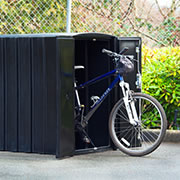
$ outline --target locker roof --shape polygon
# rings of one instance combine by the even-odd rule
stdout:
[[[109,34],[99,33],[91,32],[89,33],[47,33],[31,34],[10,34],[0,35],[0,38],[38,38],[45,37],[43,38],[48,37],[59,37],[57,38],[65,37],[70,38],[74,37],[75,39],[88,38],[103,38],[108,39],[106,38],[110,39],[116,37],[114,36]]]

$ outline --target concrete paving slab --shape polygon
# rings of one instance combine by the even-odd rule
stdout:
[[[81,180],[109,180],[113,179],[124,180],[149,180],[153,179],[154,180],[158,179],[159,180],[180,179],[180,143],[163,143],[156,151],[149,155],[144,157],[131,157],[126,155],[119,151],[111,151],[113,150],[98,153],[94,153],[83,155],[78,155],[68,158],[61,160],[56,159],[54,155],[45,155],[22,153],[0,152],[0,180],[56,180],[72,180],[76,179]]]

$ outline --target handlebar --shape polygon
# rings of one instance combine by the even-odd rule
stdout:
[[[102,53],[108,54],[106,55],[113,57],[111,56],[118,57],[119,57],[119,54],[116,53],[106,49],[102,49]]]
[[[124,53],[128,51],[129,48],[128,47],[124,47],[119,53],[119,54],[116,53],[106,49],[102,49],[102,53],[106,53],[107,55],[117,57],[121,57]]]
[[[122,55],[130,49],[128,47],[124,47],[119,53],[121,55]]]
[[[132,61],[138,61],[136,59],[132,58],[128,57],[130,56],[123,55],[124,53],[128,51],[129,48],[128,47],[124,47],[119,53],[119,54],[115,52],[109,51],[111,50],[103,49],[102,48],[102,53],[104,53],[111,57],[114,57],[114,60],[115,62],[119,60],[117,59],[121,59],[123,56],[127,58]]]
[[[110,54],[114,53],[112,51],[104,49],[102,49],[102,53]]]
[[[113,62],[114,62],[116,66],[117,72],[121,73],[125,73],[130,72],[134,70],[134,65],[131,61],[134,59],[132,58],[131,58],[125,55],[123,55],[129,48],[126,47],[122,49],[119,54],[106,49],[102,49],[102,53],[106,53],[109,56],[113,57]]]

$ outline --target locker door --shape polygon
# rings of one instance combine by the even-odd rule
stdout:
[[[130,89],[136,92],[140,92],[141,91],[141,87],[138,87],[137,80],[137,76],[140,72],[141,74],[141,38],[135,37],[123,37],[118,39],[118,47],[117,52],[118,52],[124,48],[124,47],[128,47],[130,49],[124,54],[127,55],[131,56],[135,59],[139,61],[138,62],[134,61],[134,71],[124,76],[124,81],[129,83],[130,87]],[[131,139],[134,144],[134,145],[139,146],[141,145],[140,141],[134,138],[135,136],[136,131],[132,130],[133,131],[129,131],[129,137],[128,135],[129,140]],[[122,97],[121,90],[118,90],[120,98]],[[127,127],[128,127],[129,123],[128,125],[125,121],[123,124]],[[120,89],[119,86],[118,89]],[[120,120],[123,121],[123,119]]]
[[[125,76],[125,80],[130,83],[130,88],[134,91],[140,91],[140,88],[136,85],[137,75],[138,72],[141,73],[141,38],[137,37],[122,37],[118,39],[118,47],[117,52],[118,52],[125,47],[128,47],[129,49],[125,54],[125,55],[129,55],[135,57],[133,58],[137,60],[140,62],[134,62],[135,69],[134,71],[130,73]]]
[[[58,53],[56,69],[57,71],[57,142],[56,157],[59,158],[66,156],[70,156],[74,154],[75,143],[74,122],[74,68],[74,39],[70,38],[61,38],[57,39],[57,55]]]

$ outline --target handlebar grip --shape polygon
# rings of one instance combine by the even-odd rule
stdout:
[[[130,49],[128,47],[124,47],[119,53],[121,55],[122,55]]]
[[[102,53],[110,54],[114,53],[112,51],[104,49],[102,49]]]

